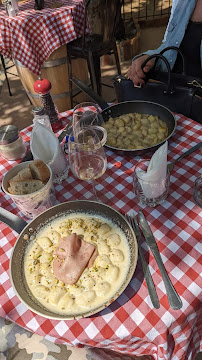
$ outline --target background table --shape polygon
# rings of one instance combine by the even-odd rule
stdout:
[[[163,203],[155,208],[139,206],[133,192],[132,177],[134,166],[140,157],[123,157],[107,149],[108,167],[106,173],[100,180],[99,188],[105,192],[107,198],[111,201],[114,208],[122,213],[137,214],[139,208],[142,208],[157,241],[165,266],[176,289],[180,295],[183,302],[182,309],[175,311],[170,308],[161,275],[152,254],[148,251],[144,242],[142,246],[146,258],[150,267],[161,305],[159,309],[154,309],[150,301],[139,258],[134,275],[129,285],[120,297],[105,310],[88,318],[78,320],[64,321],[49,320],[35,314],[19,301],[12,288],[9,276],[9,261],[12,249],[17,237],[16,233],[5,225],[0,223],[0,285],[0,316],[16,323],[29,330],[43,336],[47,339],[60,344],[67,343],[76,346],[89,346],[112,349],[119,352],[138,355],[149,354],[158,360],[169,359],[175,360],[190,359],[194,360],[196,353],[202,350],[202,314],[201,273],[202,269],[201,218],[202,213],[200,208],[194,204],[192,195],[194,181],[201,172],[201,156],[199,150],[177,163],[171,175],[171,182],[169,196]],[[169,141],[169,147],[168,160],[171,161],[184,151],[195,145],[201,140],[201,125],[180,115],[176,115],[178,123],[175,133]],[[91,187],[85,182],[74,178],[70,172],[68,179],[61,184],[56,186],[56,195],[59,202],[78,199],[84,195],[88,198]],[[22,217],[22,215],[10,199],[1,192],[0,197],[1,206]],[[1,159],[0,172],[2,177],[17,162],[11,162]],[[32,128],[30,127],[21,132],[24,138],[28,143]],[[71,111],[62,115],[70,119]]]
[[[27,2],[19,4],[19,14],[14,17],[8,17],[3,7],[0,7],[0,53],[4,55],[19,61],[32,72],[40,76],[41,66],[53,51],[65,44],[74,40],[82,35],[84,14],[85,7],[83,0],[58,0],[57,2],[53,0],[44,0],[44,9],[36,12],[34,9],[35,0],[31,0]],[[50,8],[55,4],[62,4],[62,7]]]
[[[31,0],[24,3],[19,3],[19,14],[14,17],[8,17],[3,7],[0,7],[0,54],[14,59],[21,82],[33,106],[37,106],[41,105],[38,96],[33,89],[33,85],[39,75],[43,78],[47,78],[52,83],[51,94],[59,112],[63,111],[70,108],[68,68],[66,44],[82,36],[85,6],[84,0],[44,0],[44,9],[39,11],[34,10],[35,1]],[[74,73],[83,81],[88,81],[88,68],[85,59],[74,59],[72,63]],[[86,95],[83,93],[78,95],[75,99],[79,102],[86,100]]]

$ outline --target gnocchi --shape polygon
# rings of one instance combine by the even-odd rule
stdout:
[[[125,236],[120,229],[111,222],[107,222],[104,218],[100,217],[93,218],[91,215],[78,214],[60,218],[47,225],[39,232],[26,253],[24,265],[26,281],[34,297],[45,307],[53,312],[62,314],[73,315],[77,315],[81,314],[85,311],[92,310],[103,304],[117,293],[125,278],[127,273],[130,261],[130,252],[127,240]],[[76,231],[81,238],[97,247],[98,254],[93,264],[90,268],[86,267],[76,283],[72,285],[64,283],[56,277],[53,271],[53,264],[55,256],[55,251],[61,238]]]
[[[114,118],[110,117],[109,119],[103,126],[107,131],[107,139],[106,144],[110,146],[122,149],[141,149],[153,146],[161,142],[167,138],[168,134],[168,128],[165,122],[164,122],[156,116],[145,114],[132,113],[128,114],[124,114],[118,117]]]

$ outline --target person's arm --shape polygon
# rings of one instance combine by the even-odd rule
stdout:
[[[167,41],[168,34],[168,30],[172,21],[174,12],[179,1],[180,0],[173,0],[173,3],[169,20],[164,36],[164,38],[160,46],[156,49],[147,51],[134,57],[132,61],[132,64],[129,69],[127,73],[127,76],[133,81],[135,85],[142,84],[142,86],[145,82],[145,77],[147,76],[144,74],[151,70],[154,65],[155,61],[154,59],[148,62],[144,69],[143,70],[145,71],[142,71],[141,67],[143,63],[149,56],[154,54],[159,53],[168,46]],[[158,61],[157,68],[161,70],[161,61]]]
[[[159,53],[168,46],[167,45],[168,30],[173,19],[173,16],[177,5],[179,1],[180,0],[173,0],[173,2],[169,19],[168,24],[165,31],[164,37],[161,44],[157,49],[149,50],[145,52],[143,53],[145,54],[140,54],[134,57],[133,60],[133,61],[139,57],[143,55],[152,55],[156,53]]]

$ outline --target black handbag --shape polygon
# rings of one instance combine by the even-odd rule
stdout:
[[[141,87],[135,87],[132,81],[123,76],[119,75],[112,79],[113,81],[117,99],[118,102],[138,100],[155,102],[164,106],[173,112],[180,113],[202,124],[202,79],[195,78],[191,76],[187,76],[185,72],[185,65],[183,56],[180,50],[174,47],[168,47],[159,54],[155,54],[148,57],[142,65],[142,70],[148,61],[153,58],[156,58],[154,68],[148,73],[145,85]],[[171,49],[175,49],[180,53],[183,63],[183,70],[182,74],[176,74],[172,73],[168,60],[163,55],[164,52]],[[167,68],[167,72],[156,71],[155,69],[158,59],[160,59],[165,62]]]

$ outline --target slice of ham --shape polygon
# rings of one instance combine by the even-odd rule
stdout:
[[[92,266],[97,255],[98,254],[97,249],[94,245],[87,242],[78,237],[77,233],[74,233],[66,237],[61,238],[58,246],[54,253],[56,256],[53,262],[53,271],[55,276],[61,281],[66,284],[73,284],[77,282],[82,273],[86,267],[90,267]]]

